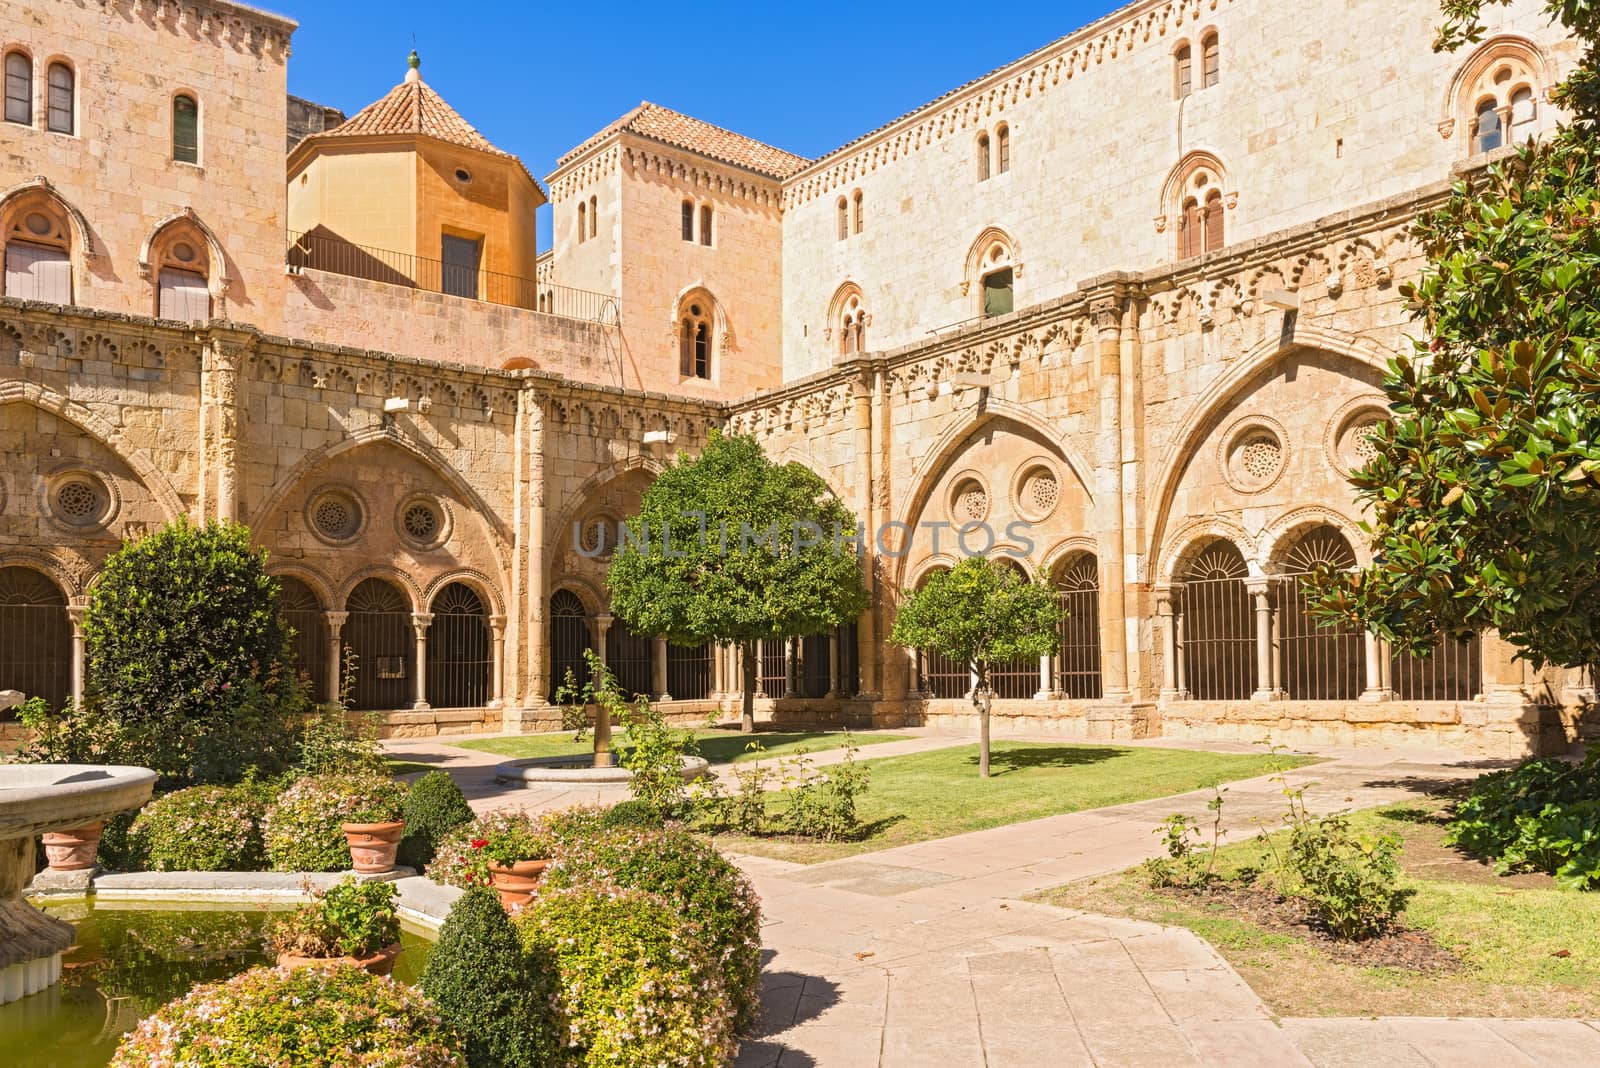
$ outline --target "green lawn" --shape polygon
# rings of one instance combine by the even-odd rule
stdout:
[[[753,740],[759,741],[766,751],[764,758],[791,755],[803,748],[815,753],[843,747],[845,733],[825,731],[759,731],[752,735],[729,729],[705,729],[694,732],[700,754],[713,764],[735,763],[754,758],[747,748]],[[461,747],[480,750],[517,758],[579,756],[593,752],[592,733],[579,742],[573,742],[571,732],[484,739],[456,743]],[[907,740],[907,736],[887,733],[851,734],[856,744],[864,747],[887,742]],[[626,748],[625,731],[617,730],[614,743],[620,748]]]
[[[1406,887],[1412,891],[1401,920],[1407,928],[1426,932],[1461,959],[1463,967],[1452,973],[1426,974],[1338,959],[1326,946],[1283,930],[1268,930],[1214,899],[1150,890],[1137,869],[1060,888],[1041,897],[1051,904],[1187,927],[1211,942],[1276,1013],[1283,1015],[1566,1016],[1592,1018],[1600,1014],[1600,894],[1561,890],[1545,875],[1496,876],[1492,868],[1464,857],[1443,844],[1444,828],[1438,817],[1448,802],[1434,800],[1356,813],[1352,825],[1365,833],[1399,833],[1405,842],[1401,859]],[[1219,870],[1229,875],[1244,867],[1270,866],[1267,851],[1255,840],[1225,847],[1219,853]]]
[[[1315,761],[1311,758],[1087,744],[997,742],[992,745],[992,777],[986,782],[977,776],[978,746],[969,745],[867,761],[871,774],[870,787],[857,806],[868,833],[859,841],[824,843],[730,835],[719,836],[718,842],[729,850],[811,863],[1060,814],[1170,795],[1270,773],[1275,768],[1301,766]]]

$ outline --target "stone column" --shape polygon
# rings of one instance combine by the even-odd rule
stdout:
[[[529,502],[527,536],[528,603],[527,607],[526,652],[528,667],[524,703],[531,707],[544,707],[550,690],[550,674],[547,618],[550,594],[546,547],[546,511],[547,495],[545,454],[546,444],[544,399],[537,395],[529,395],[527,407],[527,443]]]
[[[839,643],[838,634],[835,630],[829,634],[828,643],[829,667],[829,683],[826,697],[831,698],[838,698],[840,677],[839,666]]]
[[[754,698],[758,699],[772,696],[766,693],[763,678],[763,667],[765,660],[767,643],[765,639],[758,639],[755,645],[753,653],[755,664],[753,675],[755,682]]]
[[[880,694],[875,685],[880,655],[876,630],[876,614],[880,606],[881,592],[877,580],[878,561],[876,539],[878,532],[874,525],[874,465],[872,423],[873,378],[869,367],[862,364],[860,374],[851,382],[857,483],[855,493],[859,519],[865,526],[862,562],[870,605],[857,622],[858,656],[861,698],[874,699]]]
[[[1039,689],[1033,697],[1037,700],[1050,700],[1053,696],[1051,663],[1053,658],[1047,653],[1039,657]]]
[[[1274,624],[1270,582],[1265,577],[1254,577],[1246,580],[1245,585],[1254,605],[1257,688],[1252,695],[1252,700],[1273,700],[1281,696],[1273,685],[1274,676],[1273,655],[1273,628]]]
[[[426,656],[427,648],[426,635],[433,618],[432,613],[413,613],[412,619],[415,635],[415,681],[413,710],[426,710],[431,707],[426,700]]]
[[[726,673],[726,648],[714,643],[711,647],[712,675],[712,689],[711,698],[720,700],[725,695]]]
[[[202,459],[210,476],[202,481],[210,483],[213,499],[211,511],[218,520],[231,521],[237,519],[238,499],[238,446],[241,400],[239,393],[241,379],[240,368],[254,340],[253,334],[242,331],[217,329],[210,332],[203,354],[200,429],[202,440]],[[203,488],[200,506],[203,516],[206,512]]]
[[[505,704],[504,695],[504,671],[505,659],[504,654],[506,617],[502,615],[492,615],[488,619],[491,637],[492,672],[491,677],[491,697],[488,707],[499,708]]]
[[[330,703],[337,702],[340,696],[343,661],[341,641],[342,626],[348,621],[348,611],[330,611],[325,614],[330,634],[328,691],[323,699]]]
[[[608,663],[608,632],[615,619],[610,613],[602,613],[595,618],[596,647],[595,651],[602,663]]]
[[[1158,586],[1155,591],[1162,655],[1162,681],[1160,695],[1161,700],[1178,700],[1179,687],[1177,677],[1178,665],[1178,639],[1175,602],[1180,594],[1169,586]]]
[[[1106,701],[1123,702],[1131,699],[1129,684],[1129,627],[1137,624],[1136,612],[1131,609],[1126,581],[1126,562],[1129,552],[1124,495],[1123,453],[1123,335],[1122,322],[1127,303],[1123,293],[1117,292],[1093,301],[1089,310],[1096,336],[1096,356],[1100,394],[1098,401],[1102,421],[1100,439],[1104,443],[1097,466],[1108,473],[1109,485],[1095,488],[1105,494],[1098,510],[1101,533],[1096,546],[1100,585],[1101,643],[1103,694]]]
[[[1185,619],[1181,597],[1173,618],[1173,637],[1176,685],[1177,689],[1176,698],[1182,700],[1190,698],[1190,693],[1187,688],[1186,664],[1187,654],[1187,647],[1185,643]]]
[[[1386,660],[1383,644],[1378,637],[1369,631],[1364,631],[1363,637],[1365,668],[1365,686],[1358,699],[1363,702],[1377,702],[1390,700],[1393,695],[1386,685]]]
[[[652,687],[657,701],[668,701],[673,699],[668,691],[667,672],[667,639],[661,635],[653,639]]]
[[[1516,658],[1516,648],[1501,638],[1496,630],[1485,630],[1480,638],[1483,692],[1486,700],[1499,704],[1528,704],[1532,699],[1528,682],[1529,672],[1527,663]]]
[[[792,638],[785,638],[784,645],[785,678],[783,696],[789,698],[797,696],[798,690],[796,679],[798,668],[797,643],[798,639]]]
[[[86,610],[84,606],[73,605],[67,608],[72,634],[72,646],[70,679],[71,689],[71,699],[75,707],[82,704],[84,689],[85,667],[85,641],[83,627]]]

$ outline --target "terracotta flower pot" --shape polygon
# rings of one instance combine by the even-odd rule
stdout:
[[[57,871],[76,871],[94,867],[99,843],[101,839],[105,821],[99,821],[70,830],[43,834],[42,839],[50,870]]]
[[[353,871],[364,874],[378,874],[394,870],[396,856],[405,825],[403,820],[380,823],[343,823],[342,828],[351,852]]]
[[[502,905],[508,912],[525,905],[530,901],[546,869],[550,863],[550,859],[538,859],[517,862],[510,865],[488,864],[492,885],[498,894]]]
[[[368,956],[362,957],[343,956],[337,957],[309,957],[287,952],[280,952],[277,959],[278,966],[292,968],[309,967],[337,963],[353,964],[374,975],[387,976],[391,974],[402,947],[400,942],[395,942]]]

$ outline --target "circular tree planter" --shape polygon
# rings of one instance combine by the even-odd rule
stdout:
[[[94,867],[99,843],[101,839],[105,822],[101,820],[68,830],[43,833],[41,838],[50,871],[80,871]]]
[[[496,782],[529,785],[626,785],[632,781],[632,772],[621,766],[595,768],[589,758],[559,757],[513,759],[495,766]],[[685,781],[692,781],[709,773],[709,761],[699,756],[682,756],[682,773]]]
[[[391,872],[395,866],[396,856],[405,826],[404,821],[392,821],[380,823],[346,823],[342,825],[352,857],[353,870],[361,874],[381,874]]]
[[[278,953],[277,966],[289,968],[312,967],[340,963],[352,964],[374,975],[387,976],[391,974],[402,947],[401,942],[395,942],[366,957],[343,956],[339,957],[311,957],[285,952]]]
[[[525,905],[530,901],[551,861],[547,859],[536,859],[516,862],[510,865],[487,864],[492,884],[499,896],[502,907],[509,912]]]

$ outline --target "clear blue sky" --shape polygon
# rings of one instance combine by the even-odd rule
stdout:
[[[1043,45],[1120,6],[1112,0],[1010,0],[1000,7],[948,0],[877,2],[618,4],[370,0],[255,0],[298,20],[288,78],[290,92],[353,113],[402,80],[414,34],[425,79],[497,146],[519,155],[541,181],[561,154],[645,98],[808,157],[818,156],[975,77]],[[541,245],[548,240],[548,221],[540,219]]]

